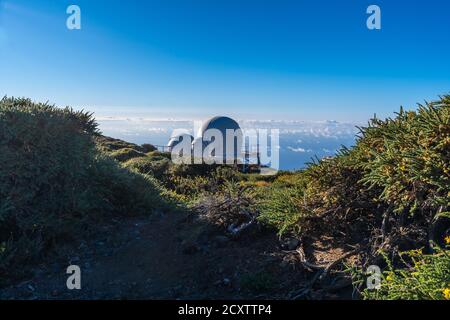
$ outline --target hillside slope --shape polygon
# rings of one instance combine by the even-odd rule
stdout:
[[[0,294],[2,298],[24,297],[57,298],[191,298],[250,297],[312,299],[350,297],[352,283],[359,293],[356,297],[382,299],[450,299],[450,267],[448,250],[450,243],[449,203],[450,195],[450,96],[444,96],[438,101],[419,106],[417,112],[400,111],[394,119],[373,119],[361,131],[354,148],[344,148],[334,157],[311,163],[304,171],[282,172],[272,177],[242,173],[228,166],[176,165],[170,161],[170,154],[157,152],[150,144],[140,146],[100,135],[91,114],[32,102],[27,99],[4,98],[0,102],[0,218],[0,285],[5,287]],[[65,266],[71,263],[81,263],[87,270],[88,291],[75,294],[64,290]],[[365,291],[365,272],[369,264],[376,264],[383,270],[381,290]]]

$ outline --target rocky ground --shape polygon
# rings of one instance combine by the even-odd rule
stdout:
[[[264,299],[286,299],[308,285],[316,270],[307,270],[299,263],[296,248],[299,244],[297,240],[290,239],[281,242],[272,231],[262,229],[257,227],[236,239],[232,238],[194,217],[179,213],[154,214],[149,218],[135,218],[124,221],[115,221],[106,227],[93,239],[83,242],[76,248],[61,248],[58,254],[47,258],[37,267],[29,278],[9,287],[0,289],[0,299],[239,299],[243,298]],[[351,287],[344,285],[335,290],[324,290],[323,286],[315,287],[303,298],[326,299],[351,298]],[[66,268],[73,264],[81,266],[81,290],[68,290],[66,286],[67,275]],[[321,243],[311,247],[317,257],[316,261],[325,265],[333,252]],[[340,249],[336,249],[335,254],[340,254]]]

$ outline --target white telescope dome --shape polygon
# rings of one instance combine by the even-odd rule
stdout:
[[[242,146],[242,133],[239,124],[234,120],[225,116],[216,116],[204,122],[199,131],[199,137],[203,138],[202,150],[205,150],[206,147],[214,142],[216,134],[219,133],[222,135],[222,150],[214,151],[213,157],[222,158],[224,162],[228,159],[235,161],[240,157]],[[198,145],[201,142],[197,142]]]
[[[223,135],[225,135],[227,129],[231,129],[236,130],[240,129],[240,127],[238,123],[234,120],[228,117],[224,116],[218,116],[211,118],[203,123],[201,129],[200,127],[199,136],[203,137],[206,130],[211,129],[217,129],[221,131]]]
[[[183,143],[192,144],[193,138],[193,136],[189,134],[185,133],[171,137],[171,138],[168,143],[168,148],[170,153],[172,151],[174,147],[180,143]]]

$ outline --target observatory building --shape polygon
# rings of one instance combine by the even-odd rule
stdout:
[[[171,137],[168,143],[167,148],[169,152],[172,152],[173,148],[180,143],[186,143],[187,140],[191,146],[194,139],[192,135],[185,133],[180,133],[182,134],[175,135]],[[182,156],[184,155],[179,155]]]
[[[195,158],[204,158],[204,153],[205,153],[224,163],[231,160],[233,163],[237,163],[241,159],[242,145],[242,132],[238,123],[234,120],[228,117],[222,116],[216,116],[204,122],[200,129],[196,138],[194,139],[191,135],[185,134],[178,135],[171,138],[167,146],[169,151],[172,152],[173,148],[179,143],[184,142],[187,138],[191,143],[191,154]],[[221,139],[221,141],[216,141],[217,137]]]
[[[238,123],[234,120],[228,117],[222,116],[216,116],[204,122],[198,133],[198,137],[201,137],[203,141],[203,152],[210,145],[212,146],[217,134],[223,139],[217,145],[221,145],[221,150],[215,150],[211,155],[218,159],[222,159],[225,164],[228,158],[228,160],[232,159],[234,163],[240,158],[242,149],[242,132]]]

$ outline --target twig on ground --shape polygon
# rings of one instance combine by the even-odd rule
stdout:
[[[357,248],[353,250],[346,253],[326,266],[325,268],[312,264],[311,265],[315,267],[319,267],[320,268],[316,273],[309,283],[299,291],[297,291],[291,294],[291,299],[296,300],[308,295],[316,282],[316,281],[324,279],[332,268],[333,268],[338,264],[347,258],[356,254],[360,252],[362,249],[361,247],[357,247]]]

